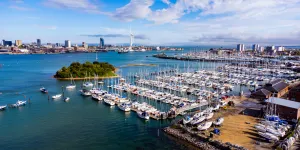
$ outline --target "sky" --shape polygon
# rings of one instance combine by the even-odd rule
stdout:
[[[133,42],[137,44],[162,46],[166,45],[170,46],[185,45],[234,45],[241,43],[248,45],[254,44],[267,45],[279,45],[290,46],[300,45],[300,0],[0,0],[0,39],[11,40],[21,40],[25,43],[34,42],[39,38],[44,43],[64,43],[65,40],[70,40],[72,44],[85,42],[90,43],[99,43],[99,38],[104,37],[106,44],[128,44],[130,40],[129,37],[131,31],[135,38]]]

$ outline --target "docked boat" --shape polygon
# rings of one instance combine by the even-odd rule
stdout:
[[[43,93],[48,93],[48,90],[46,88],[42,87],[41,89],[40,87],[40,91]]]
[[[108,105],[113,106],[115,105],[115,102],[107,98],[104,98],[104,102]]]
[[[192,125],[195,125],[200,123],[206,119],[204,116],[200,116],[202,117],[196,118],[190,122]]]
[[[5,110],[7,107],[7,105],[3,105],[5,106],[0,106],[0,110]]]
[[[126,112],[130,111],[131,109],[130,105],[126,103],[122,103],[118,105],[118,108]]]
[[[219,126],[223,124],[224,120],[223,116],[222,118],[218,118],[217,120],[213,122],[214,125]]]
[[[148,113],[144,111],[138,111],[137,113],[140,118],[147,120],[151,119],[150,118]]]
[[[267,132],[263,133],[265,132],[258,132],[259,135],[269,140],[276,141],[280,140],[279,139],[279,138],[272,134]]]
[[[68,97],[67,97],[63,100],[66,102],[67,102],[71,99]]]
[[[103,100],[103,98],[97,94],[92,94],[92,97],[94,100],[101,101]]]
[[[85,84],[84,82],[82,86],[86,88],[90,88],[93,87],[93,83],[91,82],[85,82]]]
[[[52,99],[57,99],[61,97],[62,95],[63,94],[58,94],[53,96],[52,95]]]
[[[76,85],[73,79],[72,74],[71,76],[71,82],[67,87],[66,85],[66,89],[72,89],[76,88]]]
[[[183,122],[183,124],[187,124],[191,122],[193,119],[193,118],[189,116],[185,116],[187,117],[184,117]]]
[[[81,91],[80,89],[81,95],[86,96],[91,96],[92,95],[90,91],[83,89]]]
[[[197,129],[201,131],[204,130],[206,130],[211,127],[213,122],[209,121],[204,123],[203,123],[198,126]]]

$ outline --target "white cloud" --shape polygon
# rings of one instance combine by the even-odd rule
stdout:
[[[136,19],[141,19],[145,18],[151,13],[151,9],[149,7],[153,5],[154,1],[155,0],[131,0],[128,4],[120,8],[117,8],[115,12],[114,12],[112,16],[117,19],[119,20],[126,21],[132,21]]]
[[[96,4],[92,3],[88,0],[46,0],[44,3],[46,6],[60,8],[65,8],[77,10],[84,11],[90,13],[97,13],[102,14],[105,12],[101,12],[98,8]]]
[[[162,0],[162,2],[168,5],[171,3],[170,0]]]

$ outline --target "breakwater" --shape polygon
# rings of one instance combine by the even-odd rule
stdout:
[[[233,63],[244,62],[249,62],[262,63],[267,62],[270,60],[258,59],[253,59],[237,58],[210,58],[196,57],[180,56],[169,56],[165,54],[156,54],[152,56],[157,58],[164,59],[170,59],[174,60],[191,61],[196,61],[213,62],[229,62]]]

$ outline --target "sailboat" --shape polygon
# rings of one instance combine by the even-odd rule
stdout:
[[[137,113],[140,118],[147,120],[151,119],[150,118],[148,113],[144,111],[138,111]]]
[[[71,81],[70,85],[66,86],[66,89],[72,89],[76,88],[76,85],[72,76],[72,73],[71,75]]]
[[[201,131],[203,130],[206,130],[211,127],[211,126],[213,122],[212,121],[208,121],[210,122],[206,122],[201,124],[196,128]]]

